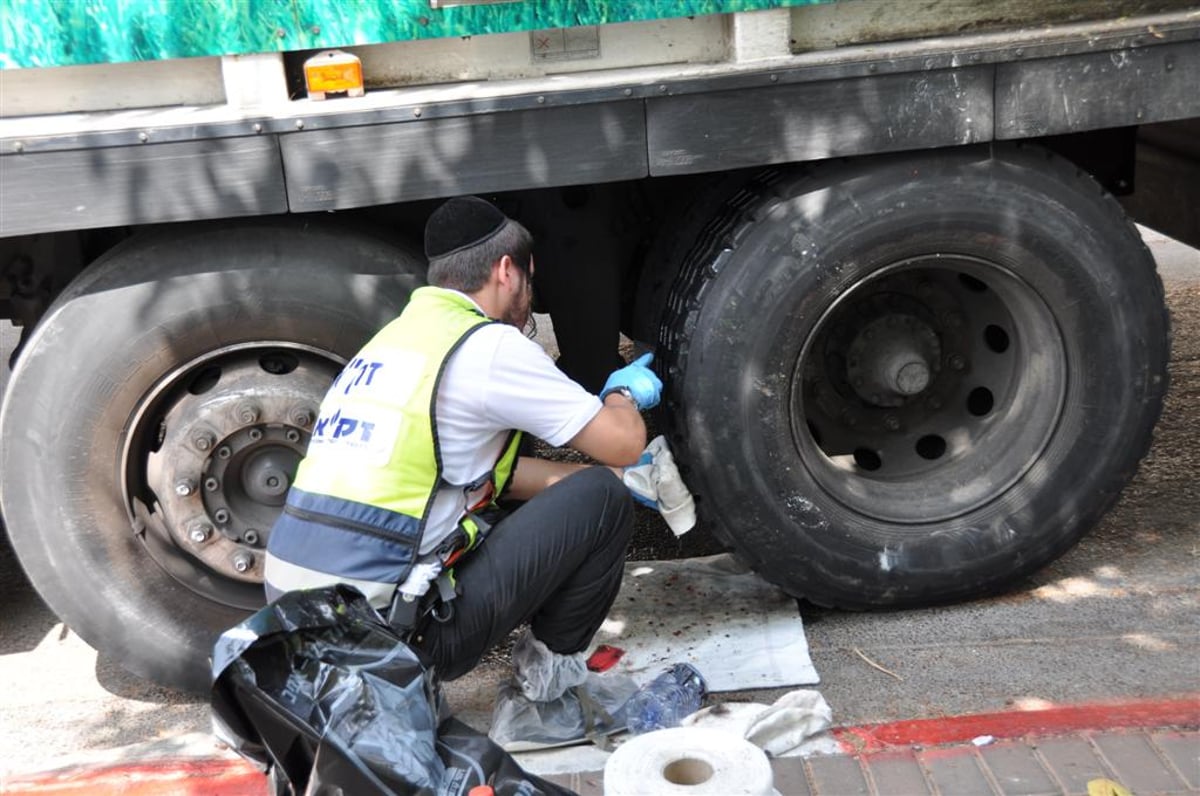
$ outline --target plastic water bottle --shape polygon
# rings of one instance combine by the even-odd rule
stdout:
[[[707,691],[706,683],[700,673],[689,663],[676,664],[642,687],[630,697],[625,706],[628,728],[632,734],[640,734],[656,730],[679,726],[682,719],[699,709]]]

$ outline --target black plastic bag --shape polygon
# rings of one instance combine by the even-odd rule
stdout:
[[[509,755],[487,737],[450,716],[434,675],[354,588],[338,587],[288,593],[223,634],[214,648],[212,702],[215,732],[238,752],[267,770],[274,794],[409,794],[424,796],[465,796],[472,786],[490,784],[498,796],[558,796],[572,792],[524,772]]]

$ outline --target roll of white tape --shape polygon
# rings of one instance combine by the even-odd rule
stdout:
[[[604,771],[604,796],[772,796],[775,792],[770,764],[764,752],[749,742],[728,733],[696,727],[681,727],[652,732],[631,738],[615,750],[607,762]]]

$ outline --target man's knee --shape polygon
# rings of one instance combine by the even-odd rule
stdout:
[[[595,466],[580,471],[572,475],[569,480],[575,482],[575,488],[585,493],[589,499],[616,508],[625,513],[631,513],[633,505],[631,494],[620,478],[609,467]]]
[[[607,467],[596,466],[577,473],[571,477],[579,479],[577,487],[580,491],[578,506],[589,506],[599,526],[598,530],[610,537],[614,536],[624,540],[632,535],[634,506],[631,494],[620,478]]]
[[[603,466],[591,466],[578,471],[570,476],[570,479],[586,485],[590,488],[606,492],[629,493],[622,482],[610,468]]]

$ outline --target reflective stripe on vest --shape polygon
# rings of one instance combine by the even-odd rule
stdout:
[[[444,481],[436,424],[436,393],[448,359],[468,336],[490,322],[468,298],[452,291],[425,286],[415,291],[403,313],[369,341],[333,382],[322,403],[305,459],[301,463],[284,509],[270,536],[265,577],[272,588],[283,591],[344,581],[394,586],[403,579],[416,561],[421,538],[437,491],[451,485]],[[521,437],[514,431],[493,469],[491,495],[498,496],[511,478]]]

